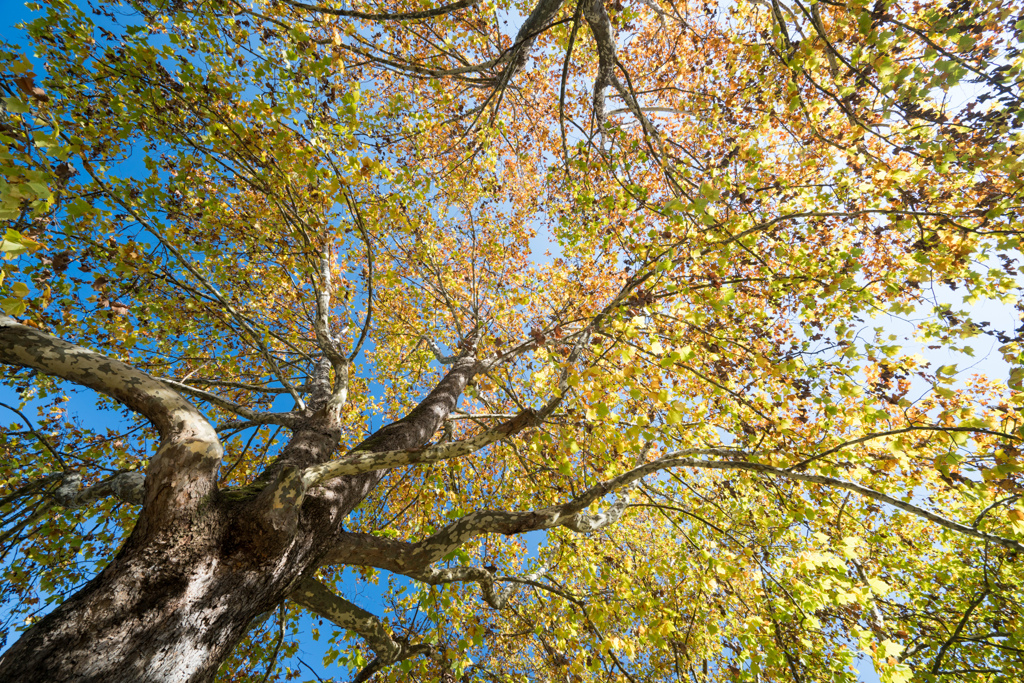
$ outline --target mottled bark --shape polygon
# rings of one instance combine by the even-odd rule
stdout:
[[[191,518],[199,506],[215,491],[215,476],[223,451],[214,428],[190,403],[165,384],[138,370],[88,349],[66,342],[46,333],[20,324],[8,316],[0,316],[0,363],[30,367],[106,394],[150,420],[160,434],[161,441],[147,468],[145,502],[135,533],[158,533],[163,527],[172,526]]]
[[[190,520],[162,528],[157,534],[133,533],[115,559],[83,589],[34,626],[0,659],[0,680],[99,681],[210,681],[218,666],[245,633],[251,620],[286,598],[303,573],[318,565],[323,554],[332,546],[344,519],[370,490],[369,482],[350,479],[337,480],[331,490],[309,498],[285,529],[270,529],[262,496],[240,500],[214,495]],[[325,458],[332,454],[337,442],[305,433],[295,435],[309,457],[318,441]]]
[[[551,22],[562,6],[564,0],[539,0],[518,31],[507,67],[502,75],[501,87],[506,85],[527,63],[531,49],[537,37]]]

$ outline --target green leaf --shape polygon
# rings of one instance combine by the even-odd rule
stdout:
[[[20,114],[28,114],[31,110],[28,104],[16,96],[2,97],[2,99],[5,103],[7,108],[11,113]]]
[[[17,298],[7,298],[0,300],[0,308],[9,315],[16,316],[22,315],[27,309],[27,304],[23,299]]]

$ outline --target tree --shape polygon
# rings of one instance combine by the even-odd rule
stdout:
[[[4,593],[9,619],[31,624],[0,660],[2,680],[243,680],[257,665],[273,675],[287,620],[306,609],[336,624],[334,659],[364,680],[856,681],[857,657],[868,656],[884,681],[1011,681],[1024,675],[1021,333],[1005,316],[1019,304],[1022,12],[1021,2],[689,2],[670,0],[321,4],[284,0],[123,0],[86,5],[46,0],[43,16],[26,27],[32,47],[5,45],[2,214],[6,229],[0,351],[6,381],[22,395],[2,444]],[[342,597],[344,568],[389,581],[387,621]],[[973,340],[995,375],[968,374]],[[69,419],[95,399],[106,418]]]

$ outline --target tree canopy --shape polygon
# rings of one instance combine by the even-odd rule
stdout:
[[[1,405],[0,473],[3,633],[20,640],[0,662],[0,677],[48,672],[46,680],[234,680],[285,679],[286,627],[307,610],[329,621],[328,676],[420,681],[858,681],[857,668],[873,667],[883,682],[1012,681],[1024,678],[1024,347],[1019,267],[1024,156],[1024,4],[1016,0],[611,0],[359,0],[41,0],[24,44],[0,43],[2,250],[0,368],[21,402]],[[384,609],[373,615],[344,593],[355,577],[384,587]]]

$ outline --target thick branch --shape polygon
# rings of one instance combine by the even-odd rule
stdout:
[[[387,451],[408,450],[420,447],[429,440],[456,406],[459,398],[470,380],[474,377],[478,370],[476,360],[470,355],[456,361],[446,375],[430,393],[406,416],[383,427],[354,448],[353,451]]]
[[[329,15],[362,19],[373,21],[407,21],[431,18],[447,14],[476,5],[481,0],[460,0],[454,3],[428,10],[409,12],[397,12],[371,13],[331,8],[318,5],[312,5],[294,0],[282,0],[287,4],[293,7]]]
[[[530,50],[536,39],[545,29],[561,8],[564,0],[539,0],[530,14],[520,28],[510,51],[505,54],[508,63],[501,73],[496,84],[496,90],[501,91],[512,80],[525,65],[528,59]]]
[[[603,0],[583,0],[583,14],[587,21],[595,40],[598,53],[598,69],[593,88],[593,103],[594,113],[599,125],[603,129],[606,123],[605,102],[605,89],[612,84],[616,59],[615,54],[615,34],[605,9]]]
[[[223,451],[215,431],[197,409],[166,384],[136,369],[83,347],[66,342],[46,333],[20,324],[8,316],[0,316],[0,363],[29,367],[93,389],[111,397],[150,420],[161,436],[160,446],[149,463],[146,474],[148,483],[145,506],[153,512],[149,517],[155,524],[168,523],[179,513],[186,514],[214,491],[216,473]]]
[[[344,533],[338,547],[324,559],[324,565],[340,564],[371,566],[417,578],[429,571],[429,567],[476,536],[491,533],[510,535],[563,526],[579,533],[591,533],[617,521],[627,505],[622,498],[603,513],[589,514],[582,511],[590,504],[617,488],[624,487],[639,479],[643,473],[631,478],[626,475],[594,487],[576,499],[563,505],[522,512],[491,510],[474,512],[445,527],[427,538],[415,543],[391,540],[360,533]]]
[[[39,330],[19,324],[11,317],[0,315],[0,363],[33,368],[45,373],[88,387],[111,397],[150,420],[160,432],[171,431],[182,423],[194,420],[205,421],[194,407],[173,390],[146,374],[117,361],[85,348],[66,342]]]
[[[431,646],[423,644],[408,646],[394,640],[379,618],[329,590],[326,586],[312,578],[302,578],[295,590],[289,595],[290,599],[307,609],[329,620],[340,627],[354,632],[363,638],[376,655],[376,659],[355,680],[365,680],[373,673],[383,667],[419,654],[429,652]]]
[[[372,461],[375,453],[406,453],[420,449],[437,430],[453,409],[466,385],[477,371],[478,363],[470,356],[466,356],[455,363],[451,369],[426,398],[403,418],[387,425],[369,437],[351,451]],[[280,458],[260,476],[275,482],[259,493],[274,529],[285,532],[292,528],[297,519],[298,510],[310,486],[330,478],[348,475],[361,475],[366,478],[360,486],[368,487],[381,476],[382,468],[365,466],[346,470],[341,460],[316,464],[319,458],[294,461]],[[295,438],[334,438],[330,434],[298,433]],[[297,453],[311,453],[307,447],[298,449]]]
[[[421,552],[420,544],[393,540],[362,533],[346,533],[342,534],[341,543],[327,559],[324,565],[341,564],[352,566],[369,566],[403,575],[418,581],[432,585],[471,581],[479,584],[483,599],[494,609],[504,609],[512,592],[512,588],[504,589],[496,586],[496,581],[524,582],[514,577],[496,577],[492,571],[479,567],[432,567],[428,565],[442,558]],[[543,572],[537,572],[526,577],[525,582],[533,581]]]
[[[330,248],[324,248],[321,259],[321,281],[317,288],[317,306],[314,326],[318,343],[334,371],[334,386],[326,391],[328,374],[325,367],[318,367],[317,372],[327,396],[311,399],[311,405],[324,410],[328,416],[328,422],[333,424],[338,422],[343,408],[347,402],[348,396],[350,361],[341,353],[339,341],[331,334],[330,327],[331,296],[334,284],[331,266],[332,262]]]
[[[62,507],[74,509],[90,505],[100,499],[111,495],[126,503],[138,505],[143,504],[146,476],[140,472],[122,472],[81,490],[81,475],[77,473],[65,474],[53,495],[54,502]]]
[[[437,362],[443,365],[450,365],[456,361],[459,356],[459,352],[448,355],[444,355],[440,348],[434,340],[427,338],[425,338],[426,343],[432,352]]]
[[[465,456],[481,449],[526,427],[537,424],[537,417],[533,410],[526,410],[517,415],[511,420],[471,438],[455,442],[407,450],[380,451],[376,452],[358,451],[351,452],[343,458],[308,468],[303,472],[303,482],[306,487],[314,486],[333,478],[395,468],[408,465],[438,462]]]

